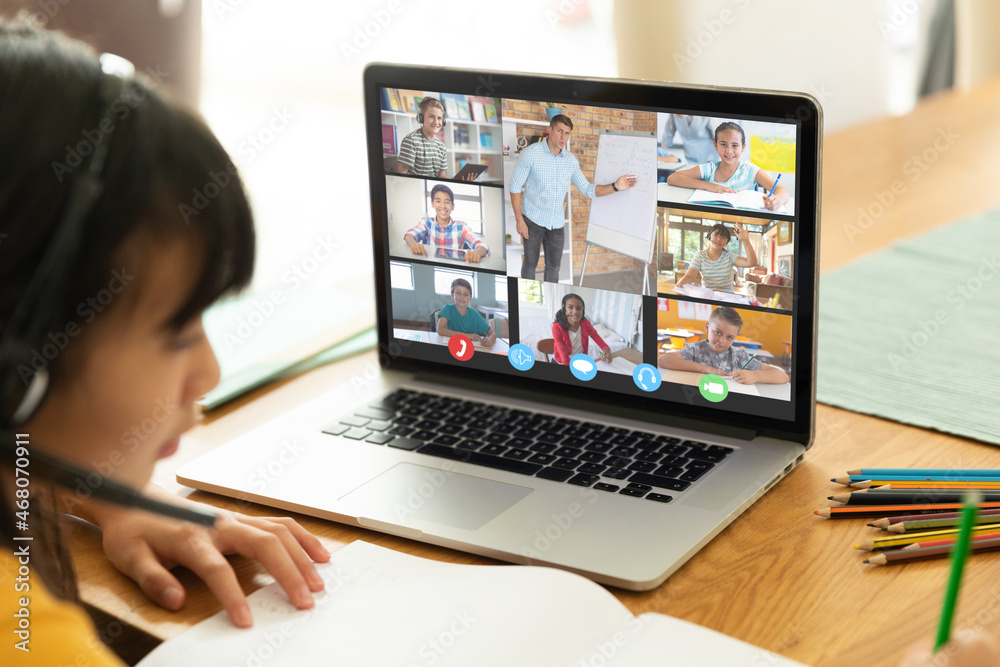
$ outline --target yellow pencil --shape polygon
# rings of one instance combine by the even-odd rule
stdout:
[[[897,536],[880,538],[867,539],[855,545],[855,549],[869,551],[903,547],[910,544],[949,537],[957,536],[960,531],[959,527],[952,529],[947,529],[909,533]],[[997,532],[997,526],[992,524],[972,527],[973,534],[983,534]]]

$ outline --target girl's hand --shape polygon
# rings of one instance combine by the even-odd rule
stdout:
[[[602,360],[610,364],[612,358],[610,348],[606,347],[602,349]]]
[[[183,606],[187,593],[170,570],[177,566],[184,566],[202,578],[222,605],[236,627],[248,627],[253,625],[249,607],[232,565],[226,560],[225,555],[239,554],[259,561],[280,584],[296,608],[307,609],[313,606],[313,593],[324,589],[324,583],[312,562],[328,562],[330,554],[315,537],[290,517],[254,517],[224,510],[211,508],[219,515],[215,527],[211,529],[186,522],[141,511],[103,505],[91,513],[103,532],[103,545],[108,559],[121,572],[135,581],[149,598],[167,609],[178,610]],[[171,496],[156,487],[147,487],[146,492],[172,503],[204,507],[195,503]]]
[[[763,200],[766,210],[776,211],[781,209],[782,205],[779,199],[775,196],[769,196],[765,195]]]
[[[473,249],[471,250],[466,250],[465,255],[465,262],[472,264],[477,264],[481,261],[481,256],[477,250]]]
[[[736,221],[735,226],[735,230],[737,238],[742,242],[747,242],[749,239],[749,234],[747,229],[740,223]]]
[[[713,183],[709,182],[702,188],[710,192],[719,193],[733,193],[737,191],[717,183]]]
[[[480,336],[476,334],[468,334],[468,339],[469,337],[470,341],[476,342],[481,340]]]

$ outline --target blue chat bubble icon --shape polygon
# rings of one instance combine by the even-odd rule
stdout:
[[[583,354],[577,354],[571,357],[569,366],[572,373],[575,377],[583,381],[591,381],[596,375],[597,369],[594,361],[590,356]]]

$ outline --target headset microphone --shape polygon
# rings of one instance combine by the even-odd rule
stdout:
[[[134,488],[103,476],[96,486],[90,483],[89,478],[96,474],[34,448],[27,452],[27,456],[18,457],[17,442],[24,436],[2,428],[0,435],[4,440],[0,443],[0,450],[3,454],[3,462],[20,467],[26,467],[30,473],[67,489],[76,490],[82,486],[88,489],[89,497],[130,508],[145,510],[153,513],[210,527],[214,525],[217,517],[213,512],[181,507],[146,497]],[[28,466],[19,465],[23,458]]]

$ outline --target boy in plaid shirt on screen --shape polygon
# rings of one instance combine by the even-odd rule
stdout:
[[[432,187],[431,197],[436,216],[426,216],[403,236],[413,255],[426,256],[424,245],[434,245],[440,247],[466,250],[464,258],[467,263],[479,263],[481,259],[489,254],[489,248],[484,242],[475,237],[462,221],[451,219],[451,213],[454,208],[454,194],[450,188],[441,184]]]

